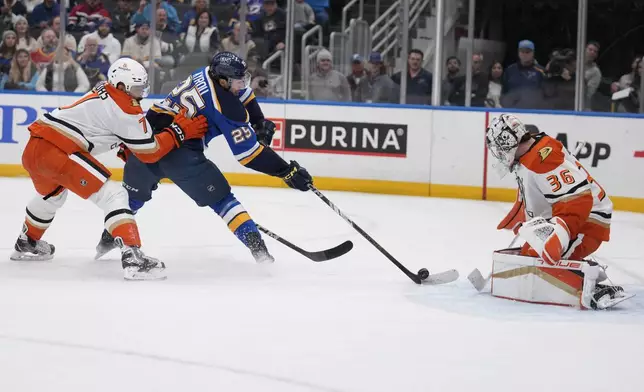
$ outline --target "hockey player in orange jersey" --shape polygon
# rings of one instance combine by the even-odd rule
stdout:
[[[165,265],[156,259],[146,256],[140,249],[141,243],[137,226],[128,204],[128,194],[119,182],[108,181],[112,173],[94,157],[124,144],[143,162],[155,162],[187,139],[203,137],[207,129],[207,123],[203,115],[190,120],[181,114],[174,118],[174,122],[161,132],[154,134],[144,115],[139,103],[148,93],[148,77],[145,68],[133,59],[120,59],[112,64],[108,72],[108,82],[98,86],[71,105],[59,108],[42,116],[28,128],[31,135],[23,153],[22,161],[34,184],[37,194],[28,204],[22,232],[17,240],[11,260],[47,260],[53,258],[55,247],[41,239],[44,233],[52,222],[57,210],[64,204],[69,190],[83,198],[91,201],[104,211],[106,229],[116,238],[122,253],[122,262],[125,280],[159,279],[164,277]]]
[[[528,242],[522,250],[522,254],[542,257],[546,262],[553,264],[561,259],[581,260],[598,249],[601,243],[609,240],[612,203],[603,188],[596,182],[576,159],[564,147],[559,141],[543,133],[535,135],[529,134],[519,119],[514,116],[504,114],[497,118],[493,119],[488,129],[487,138],[488,148],[497,161],[494,166],[502,173],[511,171],[515,174],[519,187],[517,199],[511,211],[499,225],[498,229],[510,229],[520,233]],[[541,228],[550,228],[549,235],[541,240],[524,237],[530,227],[529,232],[542,234]]]
[[[551,265],[557,265],[560,260],[582,260],[595,252],[601,244],[610,239],[610,225],[613,205],[605,191],[567,149],[557,140],[543,133],[531,134],[516,116],[503,114],[490,122],[486,132],[486,146],[496,160],[493,166],[502,177],[511,171],[515,175],[518,185],[517,199],[509,213],[496,228],[512,230],[526,241],[521,250],[521,255],[538,257]],[[595,281],[606,279],[603,269],[592,261],[585,264],[584,273],[593,283],[584,289],[586,305],[590,306],[589,295],[599,294],[595,291]],[[607,290],[611,297],[622,288],[597,285],[600,290]]]

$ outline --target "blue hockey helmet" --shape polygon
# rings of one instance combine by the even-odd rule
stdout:
[[[230,87],[237,80],[243,81],[243,88],[250,86],[250,74],[247,70],[247,64],[243,59],[234,53],[230,52],[221,52],[213,56],[209,68],[209,74],[213,80],[223,79],[227,81]]]

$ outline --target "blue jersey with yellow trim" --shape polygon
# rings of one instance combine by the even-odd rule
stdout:
[[[249,122],[250,116],[244,105],[256,99],[251,88],[241,90],[237,96],[226,90],[217,83],[213,83],[208,74],[208,66],[195,72],[185,80],[177,85],[161,103],[154,104],[151,110],[158,113],[163,113],[164,111],[177,112],[183,107],[187,112],[187,116],[192,117],[198,115],[204,115],[208,122],[208,130],[205,136],[204,141],[207,146],[211,140],[219,135],[223,135],[236,159],[244,165],[260,153],[263,148],[258,142],[254,130]]]

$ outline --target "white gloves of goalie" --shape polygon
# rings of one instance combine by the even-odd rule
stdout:
[[[526,222],[519,228],[518,233],[538,254],[543,260],[552,265],[556,264],[562,257],[564,250],[567,248],[570,241],[570,232],[564,220],[558,217],[547,219],[540,217],[536,217]]]

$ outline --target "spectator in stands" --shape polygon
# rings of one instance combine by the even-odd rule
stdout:
[[[73,41],[66,39],[65,46],[63,52],[63,57],[62,61],[54,61],[45,67],[41,72],[37,81],[36,86],[36,91],[65,92],[73,92],[84,93],[90,90],[90,83],[85,73],[79,64],[73,59],[72,54],[76,47]],[[62,68],[62,80],[59,78]]]
[[[590,111],[591,109],[592,98],[596,92],[601,82],[602,76],[601,71],[596,63],[596,61],[600,47],[599,43],[595,41],[591,41],[586,45],[585,57],[586,61],[584,78],[586,85],[584,110]]]
[[[24,16],[18,16],[14,25],[14,29],[16,32],[18,41],[17,45],[17,49],[25,49],[29,52],[35,51],[38,47],[38,43],[36,39],[32,37],[29,33],[29,26],[27,20]]]
[[[140,22],[135,25],[135,35],[126,39],[123,46],[122,56],[129,57],[143,64],[146,68],[150,65],[151,41],[149,38],[150,34],[150,25],[146,22]],[[154,41],[153,59],[157,59],[161,57],[161,49],[159,40]]]
[[[18,49],[16,52],[12,61],[10,70],[8,74],[4,74],[0,81],[0,90],[34,90],[35,88],[38,77],[38,72],[36,67],[31,61],[29,52],[25,49]]]
[[[315,13],[309,4],[302,0],[296,0],[294,6],[294,14],[293,18],[295,27],[295,29],[299,31],[304,32],[308,30],[315,25],[316,21],[315,17]]]
[[[54,32],[55,33],[57,38],[60,39],[60,31],[61,27],[60,16],[56,16],[50,21],[49,26]],[[67,39],[72,41],[76,44],[76,39],[72,34],[68,33],[66,35]],[[39,46],[42,46],[42,36],[38,38],[37,42]]]
[[[253,37],[257,37],[266,39],[269,53],[284,49],[285,45],[286,23],[286,14],[282,9],[278,8],[275,0],[263,0],[263,9],[260,18],[256,20],[253,30]]]
[[[268,73],[264,69],[260,67],[259,60],[258,56],[252,56],[247,58],[247,67],[248,71],[251,75],[251,87],[253,90],[255,95],[259,97],[269,97],[272,95],[270,85],[268,78]]]
[[[160,43],[161,51],[161,57],[155,61],[163,68],[170,68],[174,67],[176,63],[175,56],[175,49],[179,43],[179,36],[168,23],[166,11],[162,8],[158,8],[157,11],[157,32],[156,30],[157,37]]]
[[[80,41],[78,47],[78,53],[83,53],[85,49],[85,43],[90,37],[98,40],[99,50],[100,52],[108,57],[110,63],[112,63],[118,59],[121,55],[121,42],[112,35],[111,30],[112,24],[110,18],[105,18],[99,22],[97,31],[83,36]]]
[[[321,49],[318,53],[316,58],[317,62],[317,70],[310,77],[308,88],[308,95],[307,99],[317,101],[330,101],[351,102],[351,91],[346,77],[339,72],[332,69],[333,66],[331,53],[325,49]]]
[[[163,8],[166,12],[168,20],[168,23],[173,31],[180,31],[181,23],[178,17],[177,10],[170,4],[167,1],[163,0],[157,2],[157,8]],[[147,0],[141,0],[137,12],[132,16],[131,23],[136,25],[137,24],[145,22],[150,23],[151,19],[152,5],[148,4]]]
[[[192,0],[192,4],[193,8],[189,10],[184,14],[181,27],[181,33],[186,33],[189,27],[197,24],[197,20],[199,15],[204,11],[209,11],[209,5],[207,0]],[[214,26],[218,23],[215,17],[211,17],[211,25]]]
[[[542,86],[544,102],[544,108],[554,110],[575,110],[575,94],[576,88],[575,83],[576,57],[574,51],[570,49],[563,50],[554,52],[551,60],[546,66],[546,78]],[[566,58],[567,60],[559,65],[555,66],[555,61],[561,62],[555,58]]]
[[[631,87],[638,68],[640,62],[643,56],[637,55],[633,60],[630,67],[632,71],[626,74],[622,75],[618,81],[611,84],[611,92],[614,93],[625,89]]]
[[[498,108],[502,107],[500,102],[502,91],[502,86],[503,66],[501,62],[497,61],[493,61],[491,66],[489,70],[489,75],[488,92],[486,102],[486,107]]]
[[[13,0],[2,0],[3,2],[0,8],[0,33],[12,29],[16,21],[18,16],[26,15],[27,11],[25,6],[19,1]]]
[[[58,39],[54,31],[50,28],[45,28],[41,33],[39,39],[42,43],[39,48],[31,52],[31,57],[32,61],[38,68],[40,70],[52,62],[54,57],[56,48],[58,44]]]
[[[448,99],[450,95],[453,90],[454,79],[459,76],[461,63],[459,59],[455,56],[450,56],[446,61],[447,74],[445,78],[442,83],[442,88],[441,92],[442,96],[441,102],[444,104],[449,105],[449,101]]]
[[[369,57],[369,74],[370,96],[367,102],[380,103],[399,103],[399,88],[388,75],[386,66],[383,61],[381,53],[377,52],[372,52]]]
[[[472,75],[471,96],[470,103],[472,107],[484,107],[488,92],[488,87],[489,83],[488,76],[482,71],[483,57],[482,53],[477,53],[472,56]],[[452,92],[449,97],[449,101],[452,105],[459,106],[464,106],[466,102],[466,75],[462,75],[455,78]]]
[[[17,41],[17,36],[15,32],[11,30],[7,30],[2,33],[2,42],[0,45],[0,74],[7,74],[10,68],[12,60],[16,51]]]
[[[131,35],[131,28],[132,24],[131,22],[134,15],[132,4],[131,0],[118,0],[116,10],[113,11],[113,26],[112,28],[115,33],[119,34],[123,34],[127,36]]]
[[[352,57],[351,67],[352,73],[346,77],[351,90],[352,100],[354,102],[366,102],[370,97],[370,88],[367,73],[365,69],[362,57],[358,54],[354,54]]]
[[[35,7],[43,2],[43,0],[22,0],[23,3],[26,7],[27,13],[30,14],[32,13]]]
[[[110,65],[110,60],[105,54],[100,52],[99,41],[96,36],[87,35],[84,44],[83,52],[78,52],[80,53],[77,58],[78,63],[85,73],[91,86],[95,86],[99,82],[107,80],[107,75]]]
[[[640,100],[642,96],[641,93],[641,82],[644,75],[644,62],[640,58],[635,65],[636,71],[634,75],[630,86],[632,90],[629,95],[629,97],[618,101],[617,110],[619,112],[639,113]]]
[[[59,4],[54,0],[43,0],[43,2],[35,7],[31,14],[30,25],[33,26],[37,26],[42,29],[45,29],[53,18],[60,15],[60,11]]]
[[[319,24],[325,24],[329,21],[329,17],[326,9],[329,8],[329,0],[306,0],[313,10],[314,10],[316,19]]]
[[[540,90],[544,79],[545,73],[544,68],[537,63],[534,58],[535,47],[533,42],[528,40],[521,40],[518,46],[518,62],[508,66],[504,73],[503,86],[503,92],[507,93],[522,89]]]
[[[222,40],[221,44],[223,51],[229,51],[241,56],[241,42],[242,40],[240,36],[241,29],[241,25],[239,22],[235,22],[233,28],[232,34]],[[249,34],[247,34],[246,41],[246,55],[242,58],[247,58],[250,56],[254,56],[256,44],[252,39],[249,39]]]
[[[201,11],[197,18],[196,24],[191,24],[184,36],[183,42],[188,52],[205,53],[214,52],[218,51],[219,45],[219,40],[217,28],[212,25],[213,17],[209,11]]]
[[[85,0],[85,2],[77,5],[70,11],[67,29],[70,31],[75,31],[90,32],[94,31],[101,20],[105,18],[110,18],[109,11],[104,6],[100,0]]]
[[[433,75],[428,71],[421,67],[424,55],[423,52],[417,49],[410,50],[408,55],[407,78],[406,103],[409,104],[419,104],[423,105],[430,104],[432,91],[432,81]],[[399,86],[401,82],[401,71],[393,75],[392,80]]]
[[[245,18],[247,22],[253,23],[259,19],[261,15],[263,0],[247,0],[247,13]],[[235,4],[235,11],[229,23],[230,26],[235,22],[239,21],[240,17],[240,0],[216,0],[217,3],[222,3],[231,2]]]

